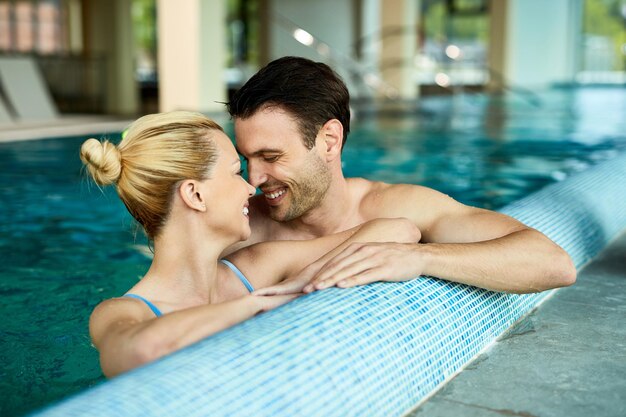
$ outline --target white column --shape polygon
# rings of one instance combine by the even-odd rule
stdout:
[[[381,0],[380,8],[381,14],[382,47],[380,53],[380,68],[383,79],[390,85],[396,89],[399,97],[409,99],[417,97],[418,89],[415,73],[414,59],[417,52],[417,26],[420,1],[412,0]],[[386,36],[385,33],[393,33]]]
[[[380,18],[382,6],[380,0],[361,0],[362,4],[361,10],[363,14],[360,16],[362,33],[358,34],[362,40],[361,47],[361,62],[369,68],[373,68],[378,72],[378,65],[380,57],[381,47],[381,41],[380,36],[382,23]]]
[[[542,88],[554,83],[571,82],[574,78],[578,64],[578,52],[583,3],[581,0],[491,0],[491,36],[490,66],[504,76],[506,83],[519,86]]]
[[[225,39],[226,9],[224,0],[186,0],[182,1],[158,0],[157,7],[158,25],[158,62],[160,111],[189,110],[207,112],[224,110],[224,104],[218,103],[227,101],[227,94],[224,75],[226,60]]]

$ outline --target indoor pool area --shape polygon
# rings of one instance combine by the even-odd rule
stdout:
[[[305,296],[282,308],[252,319],[108,383],[100,371],[97,352],[88,339],[88,317],[95,306],[103,300],[121,295],[144,275],[151,261],[146,239],[110,186],[102,190],[87,179],[77,153],[85,138],[120,140],[121,131],[97,132],[87,135],[0,142],[0,311],[3,321],[0,327],[0,416],[55,415],[140,415],[153,404],[167,400],[153,415],[199,415],[291,415],[348,416],[386,415],[427,416],[621,416],[626,414],[626,329],[622,324],[626,306],[626,172],[626,89],[619,87],[553,88],[528,96],[513,93],[493,95],[466,92],[399,103],[387,108],[366,103],[354,106],[352,128],[343,152],[344,175],[394,183],[419,184],[436,189],[466,204],[505,212],[539,229],[574,253],[580,275],[575,286],[528,297],[493,293],[426,277],[403,284],[373,284],[356,290],[331,289]],[[289,390],[291,383],[330,387],[305,396]],[[451,315],[421,302],[442,296]],[[214,115],[232,139],[234,127],[222,112]],[[417,322],[427,341],[443,339],[430,346],[409,330]],[[199,371],[217,386],[199,387],[188,381],[203,384]],[[352,369],[347,365],[353,345],[358,365]],[[371,315],[384,327],[363,327]],[[467,314],[475,306],[480,316],[474,324]],[[282,382],[269,396],[259,390]],[[576,228],[591,230],[588,235],[572,235]],[[361,349],[359,340],[369,345],[376,353]],[[367,309],[365,302],[387,307]],[[318,322],[332,310],[326,325]],[[347,336],[337,326],[352,329]],[[359,393],[357,386],[373,387]]]
[[[626,0],[0,0],[0,326],[0,417],[295,417],[626,417]]]

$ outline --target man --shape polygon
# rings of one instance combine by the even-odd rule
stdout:
[[[343,231],[371,219],[404,217],[414,222],[423,235],[419,244],[384,243],[352,245],[323,265],[319,265],[309,274],[265,291],[269,294],[303,290],[308,292],[333,286],[348,287],[381,280],[398,281],[428,275],[493,290],[520,293],[537,292],[574,283],[576,271],[568,254],[544,235],[503,214],[464,205],[435,190],[415,185],[382,183],[359,178],[344,178],[341,166],[341,152],[350,128],[349,94],[344,83],[327,65],[296,57],[284,57],[270,63],[251,78],[234,96],[228,107],[234,120],[237,149],[248,162],[249,182],[263,192],[251,199],[250,218],[253,235],[244,245],[261,241],[309,239]]]

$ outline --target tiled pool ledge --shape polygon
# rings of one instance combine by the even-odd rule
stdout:
[[[40,415],[76,416],[81,415],[246,416],[399,416],[411,409],[463,368],[470,360],[490,346],[496,338],[551,292],[528,295],[515,295],[496,293],[434,279],[423,278],[399,284],[381,283],[348,290],[332,289],[302,297],[287,305],[229,329],[155,363],[128,373],[45,410]],[[579,268],[586,263],[626,226],[626,154],[546,188],[506,207],[502,211],[542,231],[568,251]]]
[[[457,376],[426,402],[406,417],[501,417],[505,416],[580,417],[598,416],[609,417],[626,417],[626,327],[623,323],[626,309],[626,231],[605,248],[579,273],[576,285],[559,290],[547,301],[517,322],[486,351],[473,361]]]

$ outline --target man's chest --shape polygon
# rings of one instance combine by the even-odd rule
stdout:
[[[358,226],[367,221],[370,220],[357,215],[353,215],[345,219],[340,223],[331,228],[324,230],[321,229],[313,232],[308,230],[304,230],[293,227],[286,226],[282,224],[278,223],[269,226],[264,230],[262,232],[263,237],[260,241],[289,240],[307,240],[314,239],[333,234],[343,232]]]

